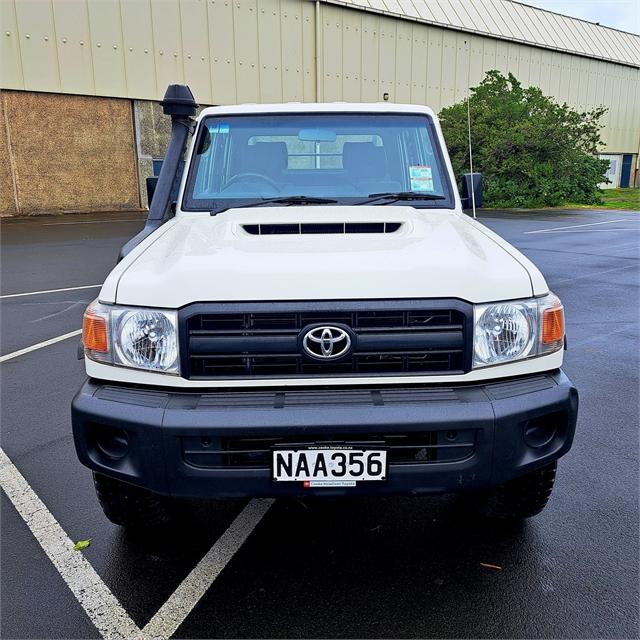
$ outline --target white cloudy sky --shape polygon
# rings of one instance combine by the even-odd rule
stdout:
[[[520,0],[524,3],[571,16],[595,22],[618,29],[635,33],[640,35],[640,0]]]

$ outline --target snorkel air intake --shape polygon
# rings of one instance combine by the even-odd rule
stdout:
[[[192,127],[193,120],[198,106],[189,87],[185,85],[175,84],[168,86],[161,104],[164,114],[170,116],[172,124],[170,140],[149,208],[149,212],[144,228],[121,248],[118,261],[125,256],[142,241],[171,217],[171,196],[180,165]]]

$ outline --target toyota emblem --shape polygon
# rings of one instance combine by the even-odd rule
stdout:
[[[309,330],[305,334],[302,342],[305,352],[312,357],[320,359],[335,359],[347,353],[351,347],[351,339],[348,333],[344,329],[333,326],[320,326]]]

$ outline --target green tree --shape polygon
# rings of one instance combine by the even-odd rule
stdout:
[[[601,145],[600,121],[606,110],[603,106],[581,113],[544,95],[538,87],[524,88],[511,73],[506,77],[497,70],[488,72],[480,85],[471,89],[470,102],[474,170],[483,173],[485,185],[485,204],[492,207],[525,207],[558,206],[568,202],[590,204],[600,202],[599,183],[604,183],[609,161],[598,159],[595,154]],[[440,111],[440,118],[456,177],[469,170],[469,157],[466,101],[462,101]]]

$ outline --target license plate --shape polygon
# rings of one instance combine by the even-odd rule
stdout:
[[[279,482],[302,482],[305,487],[352,487],[361,481],[382,481],[386,479],[387,469],[387,454],[386,450],[360,449],[348,447],[315,447],[307,449],[282,449],[273,451],[273,480]]]

